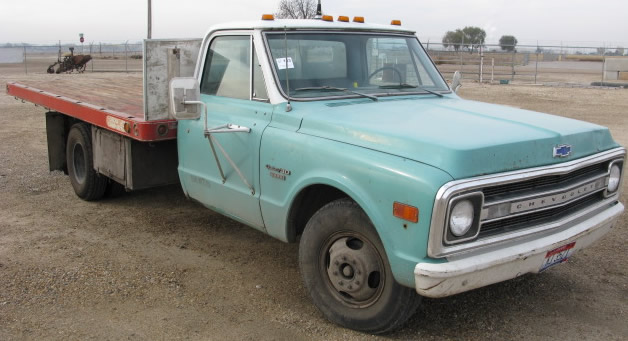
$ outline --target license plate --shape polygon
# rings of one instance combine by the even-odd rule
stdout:
[[[553,250],[548,251],[545,258],[543,263],[539,271],[540,272],[544,271],[551,267],[561,263],[566,262],[573,251],[573,249],[575,246],[575,242],[567,244]]]

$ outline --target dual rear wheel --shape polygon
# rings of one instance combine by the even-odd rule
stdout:
[[[71,128],[67,138],[66,149],[66,159],[69,178],[72,186],[77,196],[86,201],[92,201],[107,197],[117,196],[125,191],[123,186],[105,176],[98,173],[93,166],[93,152],[91,136],[91,127],[85,123],[76,123]]]

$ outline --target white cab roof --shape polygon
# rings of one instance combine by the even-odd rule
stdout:
[[[249,30],[253,29],[268,30],[283,30],[284,28],[289,30],[302,29],[344,30],[384,31],[409,34],[414,34],[415,31],[404,28],[400,26],[363,23],[345,22],[341,22],[337,21],[329,22],[321,20],[307,19],[276,19],[274,20],[264,20],[252,21],[234,22],[215,25],[210,28],[208,34],[220,30]]]

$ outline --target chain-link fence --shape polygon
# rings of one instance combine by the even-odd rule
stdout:
[[[487,44],[482,46],[447,44],[436,43],[426,43],[425,47],[439,69],[447,78],[451,78],[454,71],[459,70],[465,79],[483,82],[500,83],[568,84],[589,84],[597,82],[621,81],[628,82],[628,73],[622,73],[618,72],[618,76],[610,77],[605,67],[606,61],[610,58],[624,58],[628,59],[623,48],[610,48],[571,46],[534,46],[528,45],[504,46]]]
[[[55,45],[27,45],[7,44],[0,47],[0,72],[5,74],[36,73],[46,73],[51,65],[58,63],[52,67],[52,72],[66,72],[58,68],[68,56],[90,55],[91,59],[85,65],[84,72],[142,72],[142,43],[109,44],[105,43],[88,43],[90,44],[74,45],[61,44]],[[77,72],[76,68],[71,72]]]
[[[456,70],[461,71],[465,80],[498,83],[558,84],[589,84],[597,82],[628,82],[628,72],[617,72],[610,80],[604,64],[610,58],[627,58],[624,48],[613,48],[578,46],[536,46],[528,45],[506,46],[487,44],[480,46],[433,43],[423,43],[428,52],[444,76],[449,79]],[[6,44],[0,47],[0,72],[4,74],[46,73],[50,65],[63,60],[68,55],[90,55],[92,59],[86,65],[85,72],[142,72],[142,43],[111,44],[105,43],[87,43],[80,45],[63,44],[53,45],[16,45]],[[52,68],[58,72],[58,65]]]

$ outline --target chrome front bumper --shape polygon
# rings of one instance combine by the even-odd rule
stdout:
[[[418,263],[414,270],[416,290],[420,295],[428,297],[445,297],[517,277],[527,273],[538,273],[545,259],[547,252],[575,241],[574,252],[587,247],[611,230],[624,209],[623,204],[619,203],[565,230],[540,238],[470,256],[461,255],[457,257],[449,257],[447,263],[434,264],[430,263]]]

